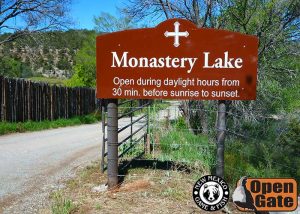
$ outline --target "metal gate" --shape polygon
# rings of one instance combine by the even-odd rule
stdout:
[[[118,147],[118,153],[116,154],[117,158],[121,158],[132,151],[133,147],[134,148],[140,147],[140,153],[135,156],[142,156],[147,149],[146,147],[147,137],[147,133],[149,133],[150,110],[150,106],[153,101],[147,100],[136,100],[132,99],[130,100],[118,100],[117,107],[118,111],[117,118],[112,118],[117,121],[118,127],[117,131],[118,135],[118,141],[116,145],[114,145]],[[108,138],[108,109],[107,100],[103,100],[101,109],[102,113],[102,131],[103,139],[102,137],[101,160],[100,167],[102,174],[107,168],[107,162],[108,150],[107,152],[108,144],[107,146]]]

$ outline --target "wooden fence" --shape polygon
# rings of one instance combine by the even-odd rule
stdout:
[[[21,122],[30,120],[34,121],[53,120],[60,118],[69,118],[75,116],[88,114],[96,110],[95,97],[95,90],[90,88],[71,88],[47,84],[45,83],[35,83],[27,80],[7,78],[0,76],[0,121]]]

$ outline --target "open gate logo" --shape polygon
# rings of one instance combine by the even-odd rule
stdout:
[[[233,201],[240,211],[293,211],[297,208],[298,204],[297,193],[297,184],[296,180],[289,178],[254,178],[242,177],[238,182],[235,190],[232,197]]]
[[[208,175],[201,177],[195,184],[193,190],[193,197],[196,204],[202,209],[208,211],[216,211],[222,209],[227,203],[229,199],[229,188],[226,182],[220,177],[213,175]]]

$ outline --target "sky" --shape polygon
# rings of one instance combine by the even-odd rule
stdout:
[[[93,20],[94,16],[98,16],[103,12],[109,13],[117,17],[120,15],[117,9],[117,7],[122,7],[124,4],[124,0],[72,0],[70,7],[69,15],[72,20],[74,24],[70,26],[70,28],[77,29],[94,29],[94,24]],[[17,26],[19,27],[25,24],[22,20],[23,19],[21,19],[17,18],[8,20],[7,24],[11,26]],[[3,29],[5,30],[0,31],[0,33],[9,32],[14,32],[11,30]]]
[[[103,12],[109,13],[117,17],[119,16],[118,12],[116,8],[116,7],[120,7],[122,6],[124,1],[122,0],[73,0],[73,3],[70,10],[70,15],[74,22],[74,27],[72,28],[81,29],[93,29],[94,27],[93,18],[94,16],[98,16]]]
[[[126,0],[72,0],[69,9],[70,9],[69,13],[69,17],[71,18],[73,24],[69,27],[72,29],[87,29],[91,30],[94,29],[94,24],[93,20],[95,16],[100,16],[102,12],[108,13],[116,17],[122,16],[117,8],[121,8],[125,6]],[[7,24],[13,26],[21,27],[24,23],[21,18],[17,18],[8,20]],[[12,32],[14,31],[5,29],[1,31],[0,30],[0,34],[7,32]],[[154,26],[158,23],[154,22]],[[153,27],[151,24],[149,27]]]

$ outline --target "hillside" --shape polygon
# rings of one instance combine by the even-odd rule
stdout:
[[[72,73],[72,68],[75,62],[75,54],[83,47],[83,42],[91,36],[95,35],[95,31],[83,30],[70,30],[65,32],[57,31],[38,33],[18,39],[13,42],[0,46],[0,75],[15,77],[23,77],[42,76],[47,77],[62,78],[62,79],[70,77]],[[2,34],[0,37],[6,35]]]

